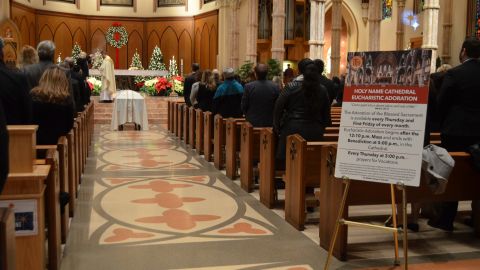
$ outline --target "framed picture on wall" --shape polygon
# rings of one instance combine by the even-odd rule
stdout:
[[[117,6],[133,6],[133,0],[100,0],[100,5]]]
[[[186,0],[158,0],[158,7],[167,6],[175,6],[184,5],[186,4]]]

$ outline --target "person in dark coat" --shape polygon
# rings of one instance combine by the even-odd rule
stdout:
[[[273,111],[276,99],[277,99],[280,93],[280,89],[274,82],[267,80],[268,66],[264,64],[258,64],[255,68],[255,74],[256,80],[245,85],[245,87],[241,105],[247,121],[251,123],[255,127],[271,127],[273,124]]]
[[[9,168],[9,148],[8,133],[6,127],[6,121],[4,112],[1,101],[0,104],[0,194],[1,194],[6,181],[8,176]]]
[[[332,80],[328,79],[327,77],[323,75],[324,66],[325,66],[324,62],[320,59],[315,59],[314,62],[317,67],[320,72],[321,70],[320,77],[320,82],[326,89],[329,97],[329,101],[331,105],[333,101],[336,97],[337,97],[338,89],[334,84]]]
[[[203,111],[211,111],[212,109],[213,98],[215,94],[217,87],[217,82],[215,78],[215,75],[209,70],[205,70],[203,73],[201,82],[199,86],[198,93],[196,97],[197,103],[197,107],[201,109]]]
[[[65,57],[64,62],[60,66],[64,68],[68,79],[69,79],[74,101],[76,112],[81,112],[85,109],[84,104],[83,92],[86,92],[85,88],[86,86],[80,73],[80,70],[77,64],[76,66],[72,57]]]
[[[30,124],[32,116],[32,108],[31,99],[29,95],[29,91],[25,76],[19,72],[15,72],[7,68],[3,60],[3,48],[4,44],[2,39],[0,37],[0,101],[4,110],[7,125],[15,125]]]
[[[449,151],[466,151],[469,146],[474,144],[480,142],[480,80],[478,77],[480,73],[480,40],[477,38],[467,38],[464,42],[459,56],[461,64],[458,66],[447,71],[438,95],[437,104],[439,115],[442,146]],[[428,224],[434,227],[449,231],[453,231],[453,224],[458,208],[458,202],[445,202],[437,204],[435,208],[439,214],[437,217],[429,220]],[[472,207],[474,207],[479,202],[472,202]]]
[[[235,80],[235,74],[233,68],[225,68],[223,73],[224,81],[218,88],[213,98],[212,107],[212,111],[213,115],[220,114],[224,118],[232,117],[235,118],[242,117],[243,115],[241,108],[241,101],[243,93],[243,87],[239,82]]]
[[[191,89],[193,84],[199,80],[198,77],[198,73],[200,69],[200,67],[198,63],[193,63],[192,66],[192,73],[185,78],[184,85],[184,98],[185,102],[188,106],[192,106],[190,99]]]
[[[306,141],[321,141],[326,127],[330,124],[330,104],[327,91],[320,81],[321,70],[309,59],[302,59],[298,65],[301,75],[296,77],[293,81],[289,83],[281,93],[275,104],[273,128],[275,133],[277,133],[279,137],[276,155],[277,162],[277,169],[283,169],[285,165],[286,145],[287,136],[294,134],[300,134]]]
[[[30,90],[37,86],[38,86],[40,78],[42,77],[44,71],[49,67],[55,65],[54,62],[55,49],[56,49],[54,42],[50,40],[46,40],[40,42],[37,47],[37,51],[39,59],[39,63],[31,65],[25,66],[23,69],[23,73],[26,75],[29,89]]]
[[[39,83],[39,86],[35,87],[31,92],[33,102],[34,124],[38,125],[37,136],[37,144],[42,145],[56,145],[60,136],[65,136],[72,129],[74,121],[74,109],[69,90],[69,82],[63,69],[57,66],[53,66],[46,69]]]

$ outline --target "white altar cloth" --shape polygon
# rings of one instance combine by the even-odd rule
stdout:
[[[118,130],[119,125],[122,125],[128,122],[132,122],[141,126],[141,130],[148,130],[148,116],[147,109],[144,97],[137,92],[130,90],[121,90],[117,92],[117,94],[114,103],[112,115],[111,128],[113,131]]]

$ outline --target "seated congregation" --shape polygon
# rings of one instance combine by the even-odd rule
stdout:
[[[259,201],[269,208],[283,208],[286,221],[299,230],[303,230],[306,223],[312,222],[308,217],[319,207],[319,234],[321,247],[328,251],[345,186],[333,176],[339,131],[344,78],[331,80],[322,75],[325,67],[322,60],[303,59],[298,64],[299,74],[284,85],[267,80],[268,67],[259,62],[252,71],[254,78],[249,81],[240,81],[230,68],[224,69],[221,77],[216,69],[200,71],[197,65],[192,66],[194,71],[185,81],[185,101],[169,101],[168,112],[168,130],[220,170],[225,169],[226,176],[233,180],[240,178],[239,185],[247,192],[258,190]],[[426,219],[429,227],[455,233],[456,221],[471,226],[476,237],[480,237],[480,182],[480,170],[476,169],[468,147],[480,142],[480,106],[478,102],[480,85],[474,74],[480,74],[480,42],[478,38],[468,38],[464,41],[460,54],[461,65],[447,70],[448,66],[442,66],[430,76],[428,107],[424,145],[435,144],[445,148],[455,162],[444,193],[436,195],[427,186],[423,174],[420,188],[408,187],[408,202],[412,204],[407,223],[408,230],[421,234],[423,230],[419,224],[419,218]],[[374,183],[353,183],[341,218],[349,218],[349,206],[391,204],[388,186]],[[348,229],[342,228],[339,233],[337,244],[332,254],[343,261],[347,259]],[[458,201],[472,201],[472,207],[463,218],[457,219]],[[390,218],[384,226],[392,226]],[[401,217],[398,226],[403,227]]]
[[[90,100],[90,92],[86,80],[88,73],[88,62],[86,54],[82,53],[76,61],[68,57],[60,65],[54,64],[55,44],[49,40],[40,42],[35,50],[32,46],[24,46],[21,51],[20,61],[16,69],[7,68],[3,60],[4,41],[0,38],[0,122],[0,200],[12,203],[9,208],[2,208],[2,223],[6,223],[3,228],[14,228],[25,231],[30,237],[15,236],[14,232],[7,230],[1,253],[2,265],[6,269],[45,269],[45,264],[50,269],[60,269],[62,246],[66,241],[70,224],[69,220],[74,214],[78,191],[93,135],[93,104]],[[14,208],[18,200],[32,202],[32,211],[38,215],[37,223],[27,216],[18,224],[17,213],[13,227],[13,214],[10,208]]]

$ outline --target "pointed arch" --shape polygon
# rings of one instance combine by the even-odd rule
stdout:
[[[76,29],[73,34],[73,44],[78,43],[82,50],[85,51],[87,50],[87,40],[86,35],[83,30],[80,27]]]
[[[73,36],[71,31],[69,27],[63,22],[59,24],[55,30],[53,40],[57,48],[55,54],[56,52],[55,59],[61,52],[62,58],[63,58],[67,56],[70,56],[72,51],[73,45]]]
[[[209,68],[212,69],[216,68],[217,64],[216,61],[217,63],[217,31],[215,26],[214,25],[210,28],[209,43]]]
[[[94,52],[98,49],[99,50],[107,51],[106,50],[106,42],[105,33],[99,28],[97,28],[92,34],[90,41],[90,47],[93,53]]]
[[[197,28],[195,34],[195,36],[194,41],[195,39],[194,54],[195,62],[198,63],[200,63],[200,58],[201,40],[201,34],[200,29]]]
[[[160,45],[160,36],[159,36],[157,31],[156,30],[152,30],[149,34],[148,36],[147,43],[147,56],[148,61],[145,63],[146,67],[148,67],[151,56],[155,47]]]
[[[50,27],[49,26],[45,24],[46,25],[43,25],[39,32],[39,40],[53,40],[54,34]]]
[[[201,36],[201,40],[200,45],[201,43],[200,52],[200,63],[201,69],[209,68],[210,64],[209,54],[210,40],[210,31],[207,23],[205,23],[202,28]]]
[[[168,26],[163,32],[161,36],[160,45],[160,47],[164,57],[164,62],[167,66],[168,69],[168,62],[174,55],[177,60],[178,60],[179,53],[178,52],[178,36],[174,29],[172,27]]]
[[[193,58],[194,51],[193,50],[193,45],[192,38],[189,32],[185,29],[181,32],[179,39],[179,59],[183,59],[183,70],[184,74],[187,74],[191,72],[191,66]]]
[[[130,61],[133,56],[135,52],[136,49],[141,57],[143,56],[143,48],[142,43],[143,45],[143,40],[140,34],[137,30],[134,30],[129,33],[129,37],[127,47],[127,66],[131,65],[130,64]],[[145,65],[144,61],[142,61],[142,65]]]

